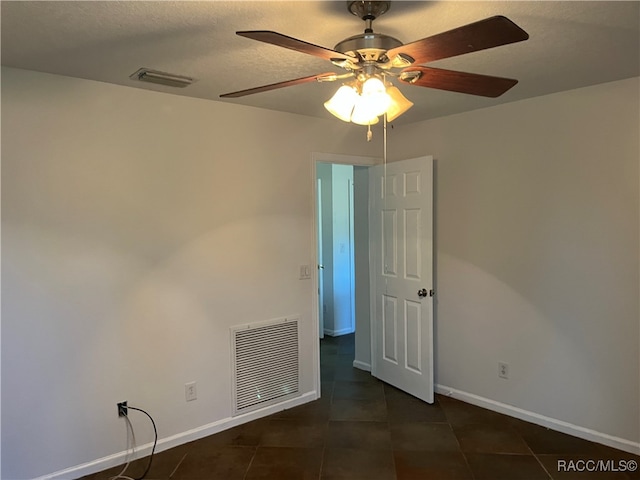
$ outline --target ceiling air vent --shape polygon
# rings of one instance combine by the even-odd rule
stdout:
[[[194,79],[189,77],[153,70],[146,68],[141,68],[129,76],[132,79],[166,86],[183,88],[188,86],[194,82]]]

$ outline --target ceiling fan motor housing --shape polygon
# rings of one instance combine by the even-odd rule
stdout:
[[[390,7],[390,1],[375,1],[357,0],[355,1],[347,1],[347,7],[350,12],[365,21],[367,25],[364,33],[350,37],[342,41],[335,46],[334,50],[348,55],[358,57],[366,64],[377,64],[382,67],[382,64],[388,64],[389,60],[385,55],[388,50],[401,46],[402,42],[395,38],[387,35],[373,32],[372,25],[373,20],[374,20],[388,11]],[[340,64],[340,66],[349,68],[349,65]]]

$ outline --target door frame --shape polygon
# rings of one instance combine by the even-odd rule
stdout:
[[[317,240],[318,234],[317,227],[318,218],[317,203],[318,196],[317,187],[317,162],[336,164],[360,166],[366,167],[381,164],[383,160],[379,157],[374,157],[316,152],[312,152],[311,161],[311,174],[312,238],[313,264],[317,270],[318,260],[318,251]],[[320,354],[318,331],[319,333],[318,275],[316,274],[311,277],[312,283],[312,331],[314,332],[313,351],[313,372],[316,394],[315,398],[319,398],[321,393]]]
[[[316,178],[316,201],[315,205],[316,211],[316,216],[314,224],[316,228],[316,261],[317,277],[316,282],[318,282],[317,291],[317,298],[324,297],[324,263],[322,243],[322,202],[321,200],[322,178]],[[322,309],[318,303],[318,331],[320,340],[324,338],[324,306]]]

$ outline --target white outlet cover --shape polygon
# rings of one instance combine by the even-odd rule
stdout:
[[[197,398],[197,387],[196,382],[190,382],[185,384],[185,398],[187,402],[196,400]]]

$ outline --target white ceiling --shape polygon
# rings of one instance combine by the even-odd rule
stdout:
[[[80,1],[63,2],[1,1],[1,57],[2,65],[202,98],[333,119],[321,104],[338,88],[336,83],[310,83],[234,99],[219,100],[219,94],[329,71],[342,72],[328,61],[234,35],[237,30],[271,30],[331,49],[342,39],[362,32],[365,24],[347,10],[345,1],[257,1],[176,1]],[[401,84],[402,91],[416,106],[397,120],[398,124],[442,116],[541,95],[640,75],[640,2],[636,1],[534,1],[475,1],[393,2],[387,13],[374,22],[374,30],[393,36],[407,43],[495,15],[505,15],[530,34],[527,41],[430,63],[431,66],[518,79],[520,83],[500,98],[490,99]],[[132,81],[129,76],[141,66],[196,78],[197,82],[183,90]]]

